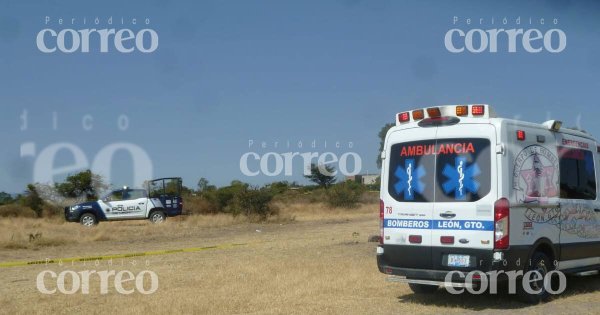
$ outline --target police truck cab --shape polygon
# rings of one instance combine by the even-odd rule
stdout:
[[[456,271],[534,270],[544,275],[553,270],[558,270],[566,274],[586,275],[597,274],[600,267],[600,206],[597,182],[599,156],[597,142],[586,132],[562,127],[560,121],[553,120],[538,124],[497,117],[490,105],[451,105],[412,110],[397,114],[396,123],[386,135],[382,158],[380,205],[380,243],[377,249],[377,261],[380,272],[393,276],[396,281],[408,283],[415,293],[431,293],[441,286],[466,286],[464,278],[452,277],[450,282],[445,281],[449,272]],[[547,298],[549,294],[539,281],[532,284],[538,293],[533,294],[517,289],[520,297],[532,303]]]
[[[148,219],[154,223],[159,223],[164,221],[168,217],[176,216],[182,214],[183,206],[183,201],[181,197],[181,193],[182,181],[180,177],[174,178],[164,178],[152,180],[147,183],[147,189],[132,189],[127,187],[109,192],[99,200],[77,204],[64,209],[65,213],[65,220],[72,222],[79,222],[85,226],[92,226],[98,224],[99,221],[108,221],[138,219]]]

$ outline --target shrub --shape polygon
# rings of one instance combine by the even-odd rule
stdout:
[[[14,201],[13,197],[9,194],[5,192],[0,192],[0,205],[4,205],[13,203]]]
[[[229,213],[235,216],[240,215],[245,215],[251,218],[256,218],[260,220],[266,220],[269,216],[277,213],[276,207],[272,207],[271,202],[274,196],[282,194],[287,190],[288,183],[277,183],[274,185],[269,185],[261,189],[252,187],[245,183],[237,181],[233,181],[230,186],[223,187],[218,189],[207,189],[202,191],[199,196],[187,196],[184,201],[185,206],[187,213],[200,214]]]
[[[284,192],[280,193],[273,193],[273,191],[271,191],[273,195],[273,201],[281,202],[282,203],[287,204],[301,202],[306,202],[306,197],[304,192],[297,188],[290,188],[292,189],[288,189]]]
[[[356,207],[361,199],[362,195],[365,191],[364,185],[360,184],[353,181],[348,181],[339,183],[332,186],[328,189],[326,193],[327,199],[328,204],[333,207],[352,208]]]
[[[285,194],[283,193],[287,192],[290,187],[290,184],[286,181],[280,181],[278,182],[274,182],[265,186],[265,188],[270,190],[271,194],[275,196],[276,195]]]
[[[184,200],[184,211],[188,214],[215,214],[220,211],[218,203],[216,202],[216,198],[214,193],[210,194],[206,193],[203,193],[199,196],[194,196],[190,195],[186,196],[183,196]]]
[[[235,181],[231,183],[232,185],[220,188],[214,192],[216,201],[218,205],[220,211],[225,210],[232,201],[235,196],[239,194],[248,189],[248,184],[243,183]]]
[[[227,208],[232,214],[236,215],[243,214],[251,218],[254,217],[264,221],[268,216],[276,214],[276,209],[269,204],[273,198],[273,194],[268,189],[264,188],[262,189],[246,187],[246,188],[240,191],[236,192],[229,205]]]
[[[42,208],[42,212],[45,218],[46,217],[59,216],[63,216],[64,214],[64,207],[62,206],[49,203],[45,203]]]
[[[35,212],[38,217],[42,217],[42,214],[44,203],[43,199],[39,195],[36,186],[33,184],[27,184],[27,191],[25,197],[21,199],[23,206],[29,207]]]
[[[305,194],[305,199],[310,203],[319,203],[323,201],[324,200],[328,200],[328,196],[327,189],[323,188],[313,190],[309,191]]]
[[[8,204],[10,205],[6,205],[0,206],[0,217],[30,217],[32,218],[37,216],[35,212],[30,208],[17,204]]]

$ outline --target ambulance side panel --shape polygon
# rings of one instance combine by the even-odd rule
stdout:
[[[600,265],[600,204],[598,200],[598,180],[597,146],[594,140],[565,133],[556,133],[560,168],[560,194],[561,198],[560,217],[560,224],[556,226],[555,221],[546,222],[560,229],[560,263],[558,268],[562,270],[572,270],[592,265]]]
[[[508,120],[502,120],[501,135],[505,153],[501,155],[504,175],[499,184],[502,188],[504,196],[508,196],[511,205],[510,214],[510,247],[505,256],[509,269],[524,269],[534,250],[541,250],[552,260],[558,259],[560,252],[559,205],[559,166],[556,145],[555,133],[551,131],[534,124],[518,123]],[[519,139],[518,134],[524,135],[524,139]]]

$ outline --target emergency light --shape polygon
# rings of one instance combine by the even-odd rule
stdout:
[[[441,117],[441,113],[439,108],[438,107],[434,107],[432,108],[427,108],[427,112],[430,118],[437,118]]]
[[[481,116],[485,114],[485,106],[483,105],[472,105],[471,110],[473,116]]]
[[[444,119],[453,118],[454,121],[458,117],[487,118],[497,117],[489,105],[485,104],[470,104],[468,105],[446,105],[434,107],[431,107],[398,113],[397,116],[396,125],[397,125],[429,119]],[[560,128],[560,123],[557,127]]]
[[[402,112],[404,113],[400,113],[396,116],[398,116],[398,120],[401,124],[402,123],[410,121],[409,113],[407,112]]]
[[[460,106],[456,106],[456,116],[467,116],[468,114],[468,106],[464,105],[458,105]]]
[[[420,109],[421,110],[416,110],[412,111],[413,120],[417,121],[418,120],[422,120],[424,117],[424,110]]]

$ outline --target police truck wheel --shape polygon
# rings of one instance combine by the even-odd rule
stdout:
[[[166,218],[165,214],[161,211],[155,211],[150,214],[150,221],[153,223],[161,223],[165,221],[166,219]]]
[[[553,265],[551,263],[549,258],[543,253],[539,252],[535,252],[531,259],[531,264],[524,270],[524,274],[528,272],[533,270],[537,271],[542,275],[542,279],[534,282],[530,282],[530,286],[532,290],[537,291],[541,290],[541,292],[537,294],[533,294],[526,292],[523,285],[522,278],[517,282],[517,292],[519,299],[523,302],[530,304],[537,304],[548,299],[550,295],[544,288],[544,279],[547,273],[553,269]]]
[[[439,287],[434,285],[427,285],[421,284],[409,283],[409,286],[412,291],[416,294],[431,294],[437,291]]]
[[[84,213],[80,218],[80,222],[83,226],[90,227],[91,227],[97,224],[98,222],[95,215],[90,213]]]

